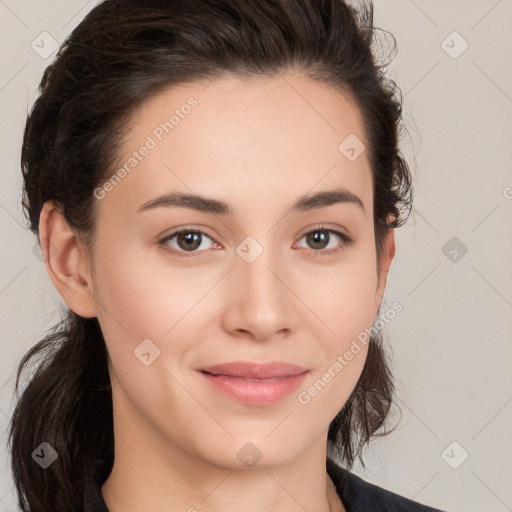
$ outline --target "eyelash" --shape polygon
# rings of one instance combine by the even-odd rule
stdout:
[[[336,253],[353,244],[354,240],[345,233],[319,225],[302,235],[300,239],[301,239],[311,233],[320,232],[325,232],[332,233],[338,236],[341,240],[340,244],[337,247],[326,250],[305,249],[311,254],[315,256],[328,256]],[[165,250],[180,257],[196,257],[201,251],[187,253],[186,251],[171,249],[167,243],[177,235],[184,233],[198,233],[211,239],[215,243],[217,244],[210,235],[201,229],[193,228],[186,228],[173,232],[162,239],[157,243]]]

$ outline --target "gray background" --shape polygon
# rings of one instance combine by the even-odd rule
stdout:
[[[372,482],[416,500],[454,512],[512,510],[512,371],[512,229],[512,70],[510,64],[512,41],[512,0],[491,0],[380,0],[375,3],[377,25],[395,34],[399,52],[389,68],[389,75],[397,81],[404,96],[404,119],[408,131],[401,144],[415,176],[415,206],[407,225],[397,231],[397,253],[391,268],[385,299],[388,306],[398,300],[405,308],[385,328],[393,358],[402,420],[392,435],[375,442],[366,455],[367,471],[356,465],[355,472]],[[17,510],[5,441],[7,425],[13,408],[13,374],[20,357],[59,319],[60,300],[34,247],[35,239],[25,226],[20,203],[21,177],[19,162],[22,130],[43,70],[54,54],[42,57],[30,45],[50,35],[60,43],[97,2],[78,0],[0,0],[0,40],[1,176],[0,199],[1,252],[0,285],[1,330],[0,391],[0,512]]]

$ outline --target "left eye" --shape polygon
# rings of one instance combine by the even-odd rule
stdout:
[[[344,247],[349,245],[354,241],[344,233],[335,230],[323,228],[317,228],[310,231],[304,235],[301,239],[306,238],[308,244],[312,245],[314,249],[307,248],[310,252],[325,255],[329,255],[339,251]],[[334,235],[334,245],[328,246],[332,235]],[[327,243],[327,247],[323,246]],[[336,238],[339,241],[336,243]]]

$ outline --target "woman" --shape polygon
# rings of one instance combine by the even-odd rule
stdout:
[[[397,148],[402,106],[370,50],[374,34],[372,5],[353,8],[339,0],[250,1],[246,0],[105,0],[92,10],[63,45],[41,82],[40,94],[27,120],[22,152],[25,209],[32,231],[39,236],[48,274],[67,306],[65,320],[24,356],[17,376],[35,355],[46,355],[17,404],[10,428],[13,473],[22,511],[271,510],[332,512],[370,510],[436,510],[365,482],[348,470],[374,436],[384,435],[394,387],[379,335],[372,325],[380,312],[387,276],[395,252],[394,229],[405,223],[412,201],[411,175]]]

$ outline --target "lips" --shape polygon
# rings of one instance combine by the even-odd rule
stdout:
[[[308,371],[308,369],[284,362],[274,362],[263,364],[259,364],[240,361],[201,368],[198,370],[214,375],[221,375],[231,377],[236,377],[244,379],[254,379],[258,380],[277,379],[296,376]]]
[[[264,364],[259,364],[248,362],[241,361],[200,368],[198,370],[210,385],[223,396],[250,406],[265,406],[277,402],[298,388],[310,371],[306,368],[282,362],[275,362]]]

